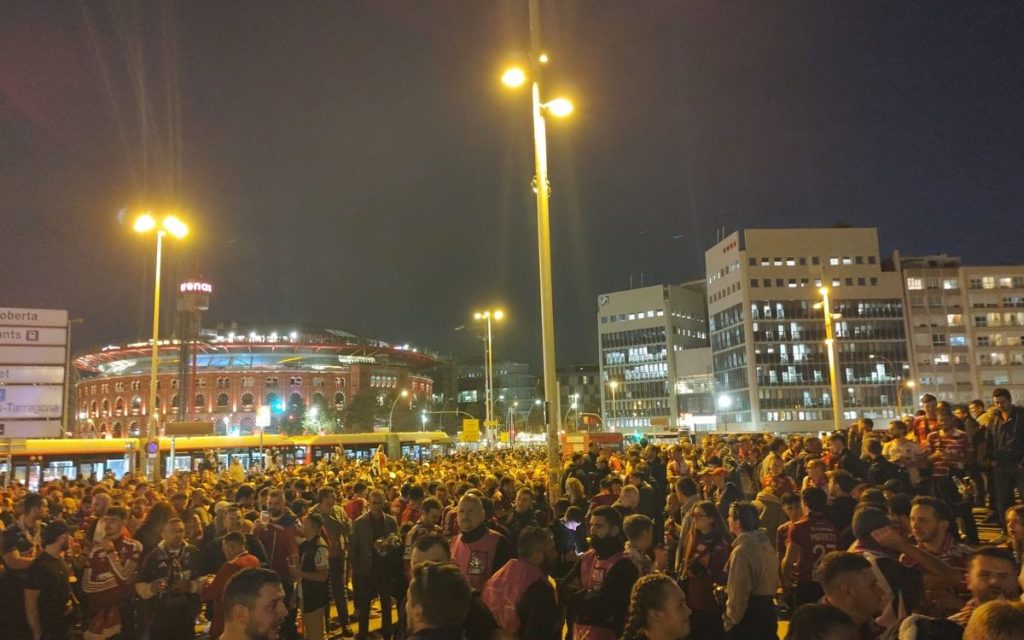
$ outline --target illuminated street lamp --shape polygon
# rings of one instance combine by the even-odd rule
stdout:
[[[501,309],[488,310],[474,313],[474,319],[486,321],[487,330],[485,348],[485,428],[492,428],[497,426],[493,416],[494,394],[493,353],[493,344],[492,321],[501,321],[505,315]]]
[[[619,384],[617,380],[610,380],[608,385],[611,391],[612,397],[612,401],[610,409],[611,426],[614,428],[614,419],[616,415],[616,394]]]
[[[818,290],[822,297],[822,302],[814,304],[814,309],[823,309],[823,316],[826,332],[826,339],[833,413],[833,426],[835,431],[839,431],[841,427],[842,399],[839,390],[835,343],[833,332],[833,319],[841,317],[841,314],[832,314],[828,287],[823,286]]]
[[[901,419],[903,415],[903,395],[904,383],[909,387],[913,387],[913,381],[905,381],[901,371],[897,369],[892,361],[882,356],[874,354],[869,354],[869,359],[880,361],[887,365],[894,370],[896,391],[897,411],[897,418]],[[908,364],[903,366],[904,369],[909,368]]]
[[[549,204],[550,191],[548,179],[545,113],[560,117],[572,112],[572,104],[562,97],[545,104],[541,99],[540,80],[542,66],[550,60],[541,45],[539,0],[529,0],[529,21],[531,38],[530,71],[521,68],[509,69],[501,77],[506,86],[521,86],[531,79],[532,113],[534,140],[536,200],[538,239],[539,280],[544,388],[544,397],[547,403],[545,419],[547,427],[547,468],[550,486],[556,490],[551,498],[557,498],[561,468],[561,461],[558,438],[560,412],[559,395],[555,357]]]
[[[157,414],[156,410],[160,297],[162,246],[163,236],[168,235],[180,239],[188,235],[188,226],[180,219],[173,215],[168,215],[159,220],[150,212],[144,212],[134,220],[133,229],[136,233],[145,234],[153,232],[156,238],[152,342],[149,392],[147,440],[152,441],[158,436]],[[152,481],[158,480],[160,463],[158,454],[150,465]]]
[[[392,405],[389,413],[388,426],[388,430],[389,434],[391,433],[393,424],[393,412],[400,398],[408,398],[408,391],[404,389],[397,394],[395,399]]]

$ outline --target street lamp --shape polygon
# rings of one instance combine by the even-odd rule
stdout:
[[[839,431],[841,427],[842,398],[839,393],[839,388],[834,336],[833,331],[833,319],[841,317],[841,314],[832,314],[828,287],[823,286],[818,290],[822,297],[822,302],[814,304],[814,309],[823,309],[823,319],[825,324],[828,361],[833,414],[833,426],[835,431]]]
[[[396,397],[392,405],[389,414],[388,425],[388,429],[389,435],[392,431],[393,419],[393,413],[399,399],[408,397],[408,391],[403,388]]]
[[[505,314],[501,309],[487,310],[474,313],[474,320],[485,320],[487,328],[485,347],[485,428],[496,426],[493,414],[494,395],[493,352],[493,344],[492,321],[499,321],[503,319]]]
[[[156,410],[160,295],[162,248],[163,236],[168,235],[180,239],[185,237],[189,231],[188,226],[175,215],[167,215],[159,221],[151,212],[144,212],[135,219],[132,227],[135,232],[142,234],[153,232],[156,238],[152,340],[148,412],[147,440],[152,441],[158,436],[158,430]],[[152,480],[156,481],[159,477],[160,460],[158,455],[150,466]]]
[[[614,419],[616,416],[616,392],[618,388],[619,384],[617,380],[611,380],[608,384],[611,391],[612,397],[612,401],[610,409],[611,426],[614,428],[615,424]]]
[[[897,410],[897,419],[901,419],[903,414],[903,395],[904,379],[902,373],[896,369],[895,364],[887,358],[874,354],[869,354],[869,359],[881,361],[889,366],[894,372],[895,384],[897,395],[896,394]],[[912,386],[913,381],[906,381],[907,386]],[[903,368],[907,368],[906,364]]]
[[[529,20],[531,39],[529,78],[532,82],[531,95],[534,145],[539,277],[539,285],[544,385],[544,397],[547,403],[545,419],[547,427],[547,468],[550,486],[557,489],[553,497],[557,497],[561,469],[558,437],[560,410],[555,354],[549,207],[550,188],[548,178],[545,113],[558,117],[568,115],[572,110],[570,102],[562,97],[547,103],[542,102],[540,88],[541,68],[550,60],[541,45],[539,0],[529,0]],[[501,78],[506,86],[521,86],[528,81],[527,70],[508,69]]]

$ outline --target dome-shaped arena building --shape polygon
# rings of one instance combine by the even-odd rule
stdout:
[[[176,421],[213,422],[217,433],[247,435],[271,418],[300,406],[303,410],[314,408],[340,415],[346,404],[361,393],[372,393],[382,400],[406,390],[411,400],[431,397],[433,380],[422,373],[436,363],[436,356],[416,348],[363,337],[338,329],[280,326],[240,326],[235,324],[202,331],[195,341],[160,340],[158,354],[157,412],[160,424]],[[109,346],[73,359],[80,378],[76,386],[76,435],[83,437],[135,437],[145,433],[150,390],[151,341]],[[272,420],[268,432],[272,432],[278,420]]]

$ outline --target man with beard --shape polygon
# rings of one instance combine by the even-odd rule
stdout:
[[[104,532],[104,538],[92,545],[82,577],[82,589],[88,603],[89,618],[84,625],[87,636],[107,637],[119,632],[125,637],[134,637],[134,618],[131,603],[131,585],[135,580],[142,549],[142,544],[122,534],[128,514],[127,509],[119,504],[108,508],[97,529]]]
[[[336,606],[338,615],[337,620],[341,627],[342,637],[349,637],[353,635],[349,628],[348,607],[345,587],[347,580],[346,554],[347,546],[352,530],[352,522],[342,507],[336,504],[337,496],[333,487],[321,487],[317,493],[318,505],[312,510],[322,518],[329,555],[329,572],[330,590]]]
[[[452,540],[451,553],[453,559],[465,576],[474,590],[480,590],[486,581],[514,555],[511,545],[505,537],[488,527],[486,513],[481,498],[468,493],[459,502],[457,516],[460,533]]]
[[[948,618],[963,626],[967,625],[975,609],[984,603],[999,599],[1017,600],[1020,594],[1013,554],[1008,549],[994,547],[982,547],[973,552],[967,577],[967,586],[972,596],[962,610]]]
[[[59,520],[50,523],[43,529],[41,540],[43,551],[33,560],[26,573],[25,580],[25,610],[32,637],[37,640],[71,640],[74,621],[74,601],[70,587],[68,570],[60,556],[68,546],[70,529],[65,522]]]
[[[623,554],[622,522],[618,512],[610,507],[598,507],[590,513],[591,549],[582,555],[561,584],[562,600],[569,608],[573,622],[573,639],[578,640],[613,640],[621,634],[627,617],[631,590],[639,575],[636,565]]]
[[[5,605],[0,608],[0,622],[5,630],[14,637],[26,636],[29,630],[24,611],[24,574],[41,550],[40,540],[41,522],[47,515],[47,503],[39,493],[28,493],[22,501],[22,516],[0,533],[0,550],[6,570],[0,574],[0,601]]]
[[[199,609],[199,585],[196,576],[199,559],[198,548],[185,543],[185,524],[180,518],[171,518],[163,526],[161,542],[144,559],[135,588],[137,595],[142,599],[143,625],[148,631],[148,637],[154,640],[174,640],[190,637],[194,632],[194,621]]]
[[[911,529],[917,547],[935,556],[948,565],[958,570],[961,580],[951,587],[948,583],[938,582],[930,576],[925,577],[926,610],[922,612],[931,615],[945,617],[959,610],[969,595],[963,579],[973,552],[970,548],[957,542],[950,531],[952,513],[946,503],[934,497],[928,496],[920,496],[913,499],[910,517]],[[904,556],[901,560],[905,565],[915,567],[916,563]]]
[[[280,638],[279,629],[288,614],[288,608],[285,604],[285,591],[277,574],[273,571],[261,568],[244,569],[231,578],[227,584],[221,606],[225,614],[225,629],[219,640],[276,640]]]
[[[293,596],[294,588],[288,562],[296,562],[299,554],[297,538],[296,517],[287,509],[283,490],[273,489],[268,494],[267,503],[270,519],[261,518],[253,531],[268,553],[270,568],[277,573],[286,594],[286,601],[289,605],[290,611],[281,629],[281,635],[288,640],[295,640],[299,637],[295,625],[297,610],[293,605],[294,600]]]
[[[384,513],[385,500],[382,491],[374,490],[369,495],[369,510],[354,521],[350,551],[350,560],[352,567],[358,624],[358,639],[363,640],[368,636],[370,609],[373,598],[379,596],[381,605],[382,631],[385,638],[390,637],[391,629],[391,576],[388,571],[388,560],[390,540],[397,540],[397,521],[392,515]]]
[[[517,547],[519,558],[510,560],[489,579],[482,590],[482,598],[503,629],[520,637],[542,640],[556,640],[560,638],[563,624],[556,601],[555,592],[548,580],[548,568],[556,555],[552,534],[547,530],[533,525],[523,529],[519,537]]]

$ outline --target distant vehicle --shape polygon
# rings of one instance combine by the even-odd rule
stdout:
[[[235,437],[214,436],[178,437],[173,439],[173,465],[171,456],[172,438],[159,438],[159,453],[162,470],[198,471],[208,452],[212,452],[221,469],[225,469],[235,460],[239,460],[245,469],[259,462],[261,449],[266,460],[273,455],[280,464],[313,463],[343,455],[350,460],[368,460],[380,445],[388,446],[388,433],[361,433],[353,434],[287,436],[279,434],[251,435]],[[145,442],[139,439],[123,438],[119,439],[30,439],[9,441],[13,472],[11,479],[36,491],[40,483],[64,476],[71,480],[92,477],[100,480],[109,472],[117,479],[133,470],[134,459]],[[396,432],[390,435],[397,436],[402,456],[421,462],[450,454],[454,446],[453,439],[443,432]],[[8,462],[0,448],[0,473],[8,473]]]

